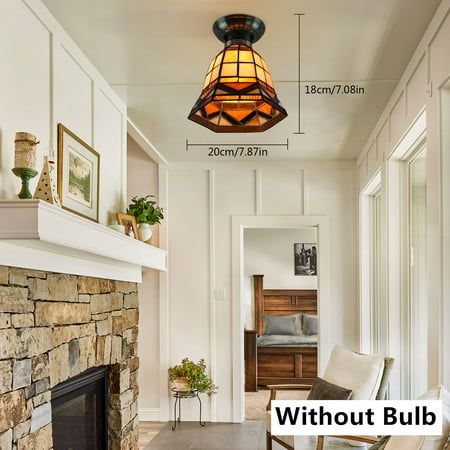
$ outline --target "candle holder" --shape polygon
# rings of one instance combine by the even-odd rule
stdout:
[[[27,168],[16,167],[11,170],[16,176],[21,178],[22,182],[22,186],[21,190],[17,196],[21,199],[31,199],[32,195],[29,189],[29,181],[36,176],[38,173],[35,169]]]

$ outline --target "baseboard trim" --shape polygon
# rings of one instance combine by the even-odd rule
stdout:
[[[160,420],[160,409],[158,408],[139,408],[138,411],[138,415],[139,421],[155,421],[159,422]]]

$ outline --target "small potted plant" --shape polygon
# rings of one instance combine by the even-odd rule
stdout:
[[[154,200],[150,200],[155,197],[152,195],[148,195],[144,197],[138,197],[136,196],[132,198],[127,210],[127,214],[135,216],[139,230],[139,237],[141,241],[147,242],[151,241],[152,233],[151,225],[160,224],[161,220],[164,219],[164,210]]]
[[[181,363],[168,369],[169,380],[172,384],[172,387],[178,391],[186,392],[193,391],[197,391],[200,393],[206,393],[209,395],[216,393],[218,388],[213,383],[206,371],[206,362],[202,359],[197,363],[196,363],[187,358],[184,358]]]

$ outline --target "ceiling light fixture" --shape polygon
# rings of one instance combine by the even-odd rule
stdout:
[[[233,14],[220,18],[214,23],[213,31],[217,38],[225,43],[225,47],[212,61],[208,69],[201,94],[191,111],[188,118],[216,132],[260,132],[268,129],[286,117],[287,113],[278,100],[267,65],[263,58],[252,49],[252,44],[259,40],[265,32],[265,25],[261,20],[253,16],[242,14]]]

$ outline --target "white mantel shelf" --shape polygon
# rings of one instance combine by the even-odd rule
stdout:
[[[39,200],[1,200],[0,205],[0,265],[4,265],[113,279],[140,282],[142,268],[156,269],[162,271],[166,271],[166,251],[123,235],[106,227]]]

